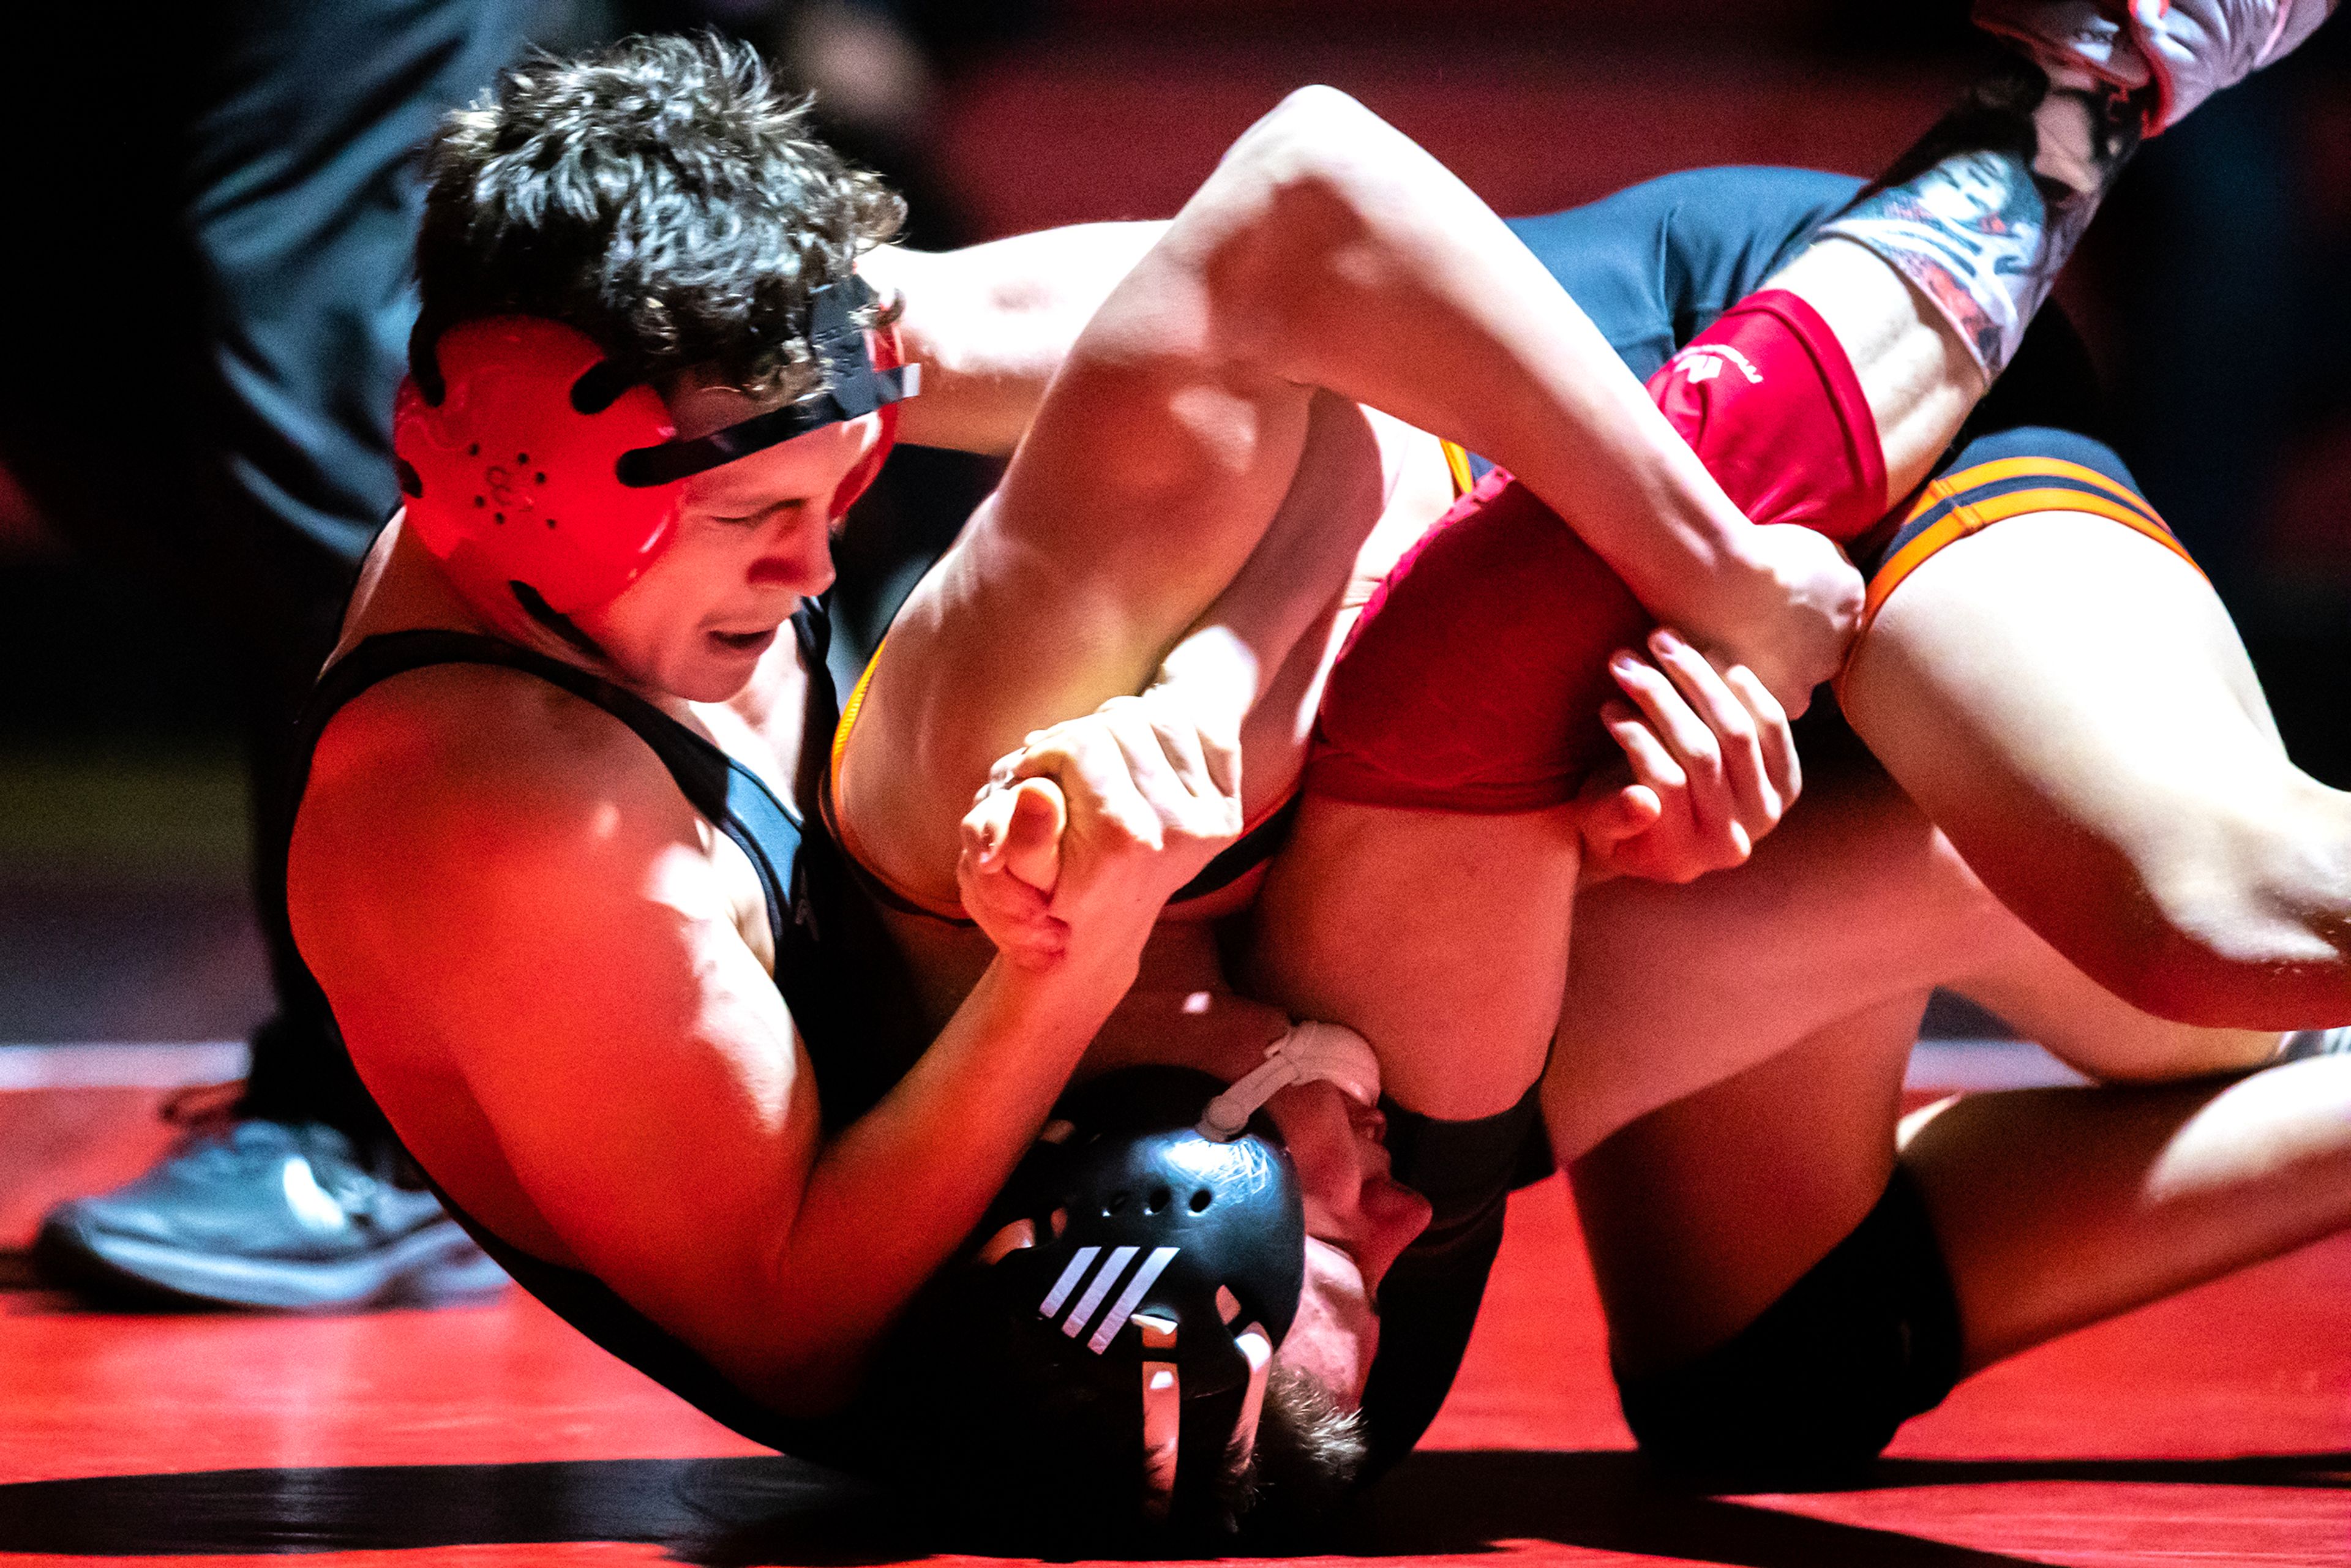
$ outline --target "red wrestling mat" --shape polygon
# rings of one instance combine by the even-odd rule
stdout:
[[[2335,1241],[2052,1346],[1981,1376],[1907,1432],[1874,1490],[1789,1497],[1694,1499],[1648,1488],[1629,1454],[1605,1377],[1601,1324],[1563,1188],[1554,1181],[1519,1196],[1486,1316],[1458,1388],[1424,1452],[1385,1483],[1350,1537],[1346,1556],[1588,1564],[1720,1563],[1761,1568],[1991,1568],[1997,1564],[2343,1564],[2351,1560],[2351,1237]],[[0,1563],[281,1563],[288,1552],[327,1564],[882,1563],[929,1557],[931,1548],[872,1500],[735,1439],[599,1353],[525,1299],[481,1309],[314,1321],[207,1316],[131,1318],[70,1311],[57,1298],[22,1289],[0,1295]]]

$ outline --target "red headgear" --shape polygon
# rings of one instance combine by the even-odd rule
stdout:
[[[900,364],[895,331],[866,334],[850,314],[872,297],[860,279],[819,289],[812,302],[810,339],[831,384],[822,396],[771,411],[692,442],[679,442],[665,404],[648,386],[629,382],[586,335],[553,320],[517,316],[472,320],[452,327],[426,350],[443,394],[428,398],[415,375],[402,382],[395,405],[394,444],[411,527],[470,598],[498,615],[517,604],[538,619],[569,618],[609,602],[643,572],[671,538],[684,478],[832,423],[879,412],[882,437],[837,487],[831,510],[837,517],[872,483],[894,440],[899,401],[919,390],[919,367]]]

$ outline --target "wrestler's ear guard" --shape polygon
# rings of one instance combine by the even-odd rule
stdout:
[[[412,374],[398,392],[394,421],[396,467],[413,530],[472,600],[499,614],[516,605],[559,629],[622,592],[664,548],[674,530],[684,478],[833,423],[879,413],[882,437],[839,485],[831,502],[836,516],[871,484],[894,439],[898,402],[919,390],[919,367],[901,363],[895,330],[869,334],[855,315],[872,301],[871,290],[854,276],[812,295],[809,337],[828,378],[824,392],[683,443],[660,397],[577,329],[545,319],[514,316],[463,321],[430,337],[422,322],[411,343]]]
[[[680,485],[632,485],[620,476],[630,455],[673,442],[676,430],[661,398],[646,385],[612,386],[603,351],[585,335],[559,322],[528,317],[502,317],[461,322],[441,335],[432,350],[432,372],[444,395],[429,400],[417,376],[402,383],[394,412],[395,452],[411,528],[470,596],[493,602],[527,589],[549,611],[567,619],[607,602],[634,580],[666,543],[676,519]]]

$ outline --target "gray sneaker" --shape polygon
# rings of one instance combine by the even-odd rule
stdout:
[[[322,1124],[246,1119],[196,1132],[145,1175],[110,1192],[68,1201],[46,1216],[31,1254],[34,1268],[49,1282],[112,1304],[237,1307],[308,1312],[444,1303],[495,1294],[507,1278],[447,1214],[433,1193],[396,1183],[361,1161],[347,1135]]]

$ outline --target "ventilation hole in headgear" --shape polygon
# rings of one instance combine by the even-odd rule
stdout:
[[[486,507],[486,497],[478,495],[474,499],[474,505],[477,509]]]
[[[1212,1193],[1207,1189],[1200,1189],[1194,1194],[1189,1203],[1189,1209],[1196,1214],[1204,1212],[1212,1205]]]
[[[479,456],[481,448],[478,442],[469,444],[467,451],[467,456]]]
[[[1122,1191],[1113,1195],[1103,1205],[1102,1211],[1104,1216],[1113,1216],[1123,1213],[1130,1201],[1131,1194]]]
[[[517,453],[516,460],[517,465],[528,465],[529,461],[528,455],[525,453]]]
[[[535,483],[544,485],[547,481],[547,475],[543,472],[537,472],[534,476]]]
[[[421,498],[423,493],[421,478],[413,465],[404,459],[395,458],[395,473],[400,491],[414,498]]]
[[[1152,1190],[1145,1198],[1145,1214],[1155,1215],[1167,1207],[1172,1201],[1172,1194],[1166,1186],[1160,1186]]]
[[[546,524],[549,528],[553,530],[557,526],[557,519],[550,517],[546,519]]]
[[[507,520],[502,511],[494,513],[494,522],[501,525]]]

